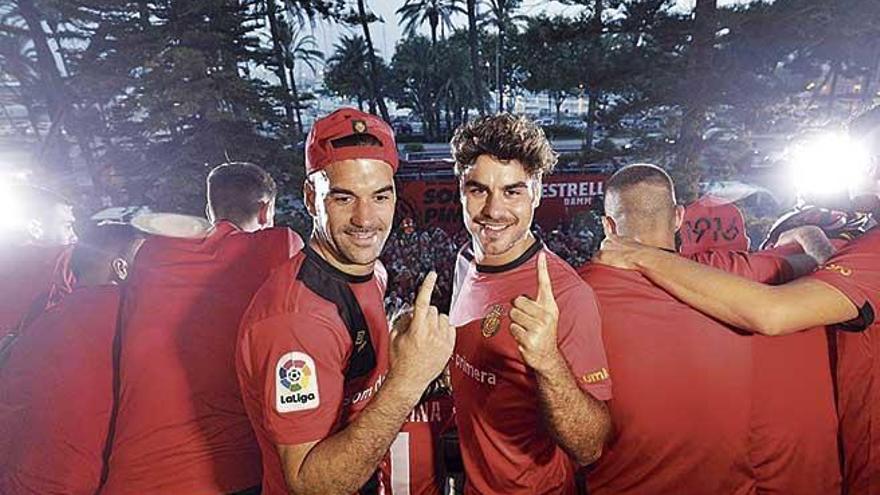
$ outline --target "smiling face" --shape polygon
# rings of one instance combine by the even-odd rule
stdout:
[[[479,155],[473,166],[463,171],[460,177],[461,198],[465,225],[472,239],[475,256],[478,262],[485,265],[502,265],[514,260],[527,250],[534,240],[530,230],[535,208],[539,202],[541,184],[540,177],[530,176],[518,160],[501,161],[489,155]]]
[[[382,161],[371,159],[351,159],[333,163],[321,171],[313,173],[306,183],[305,192],[306,204],[314,220],[313,238],[316,250],[330,263],[345,272],[357,275],[369,273],[382,250],[389,234],[393,219],[396,199],[393,178],[393,171],[390,165]]]

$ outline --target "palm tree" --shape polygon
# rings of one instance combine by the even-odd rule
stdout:
[[[289,76],[298,133],[303,134],[300,100],[296,82],[295,69],[298,62],[303,64],[310,69],[314,75],[317,71],[315,66],[323,61],[323,54],[318,48],[316,40],[314,36],[295,29],[285,23],[284,27],[287,32],[285,34],[284,57]]]
[[[358,35],[353,35],[342,37],[334,46],[334,53],[328,58],[326,66],[325,84],[329,90],[343,97],[355,99],[358,103],[359,109],[363,110],[364,101],[371,99],[371,91],[368,83],[369,71],[369,64],[367,60],[367,48],[364,38]]]
[[[406,0],[403,6],[395,12],[401,16],[405,35],[411,37],[415,35],[418,28],[426,23],[430,26],[432,48],[437,46],[437,33],[438,27],[453,29],[452,16],[456,13],[465,13],[464,9],[459,5],[459,0]]]
[[[521,4],[521,0],[489,0],[491,19],[492,24],[496,26],[498,38],[496,45],[496,89],[498,93],[498,100],[497,111],[501,113],[504,109],[504,97],[503,97],[505,82],[504,54],[506,39],[505,37],[507,29],[515,19],[514,12]]]
[[[369,27],[369,23],[375,19],[375,15],[367,12],[365,0],[357,0],[358,9],[356,17],[362,29],[364,38],[367,48],[367,58],[370,70],[370,82],[372,98],[377,106],[381,116],[385,121],[390,122],[390,117],[382,94],[380,78],[379,67]]]
[[[678,153],[675,179],[681,196],[686,202],[690,202],[698,196],[700,175],[698,163],[702,147],[703,124],[708,106],[706,93],[709,89],[707,74],[712,74],[714,34],[716,30],[718,13],[717,0],[697,0],[694,9],[694,22],[692,42],[689,49],[686,73],[686,80],[690,81],[689,100],[684,106],[678,141]]]
[[[471,64],[472,89],[479,114],[484,116],[485,110],[483,98],[482,77],[478,46],[478,30],[477,23],[478,19],[477,8],[477,0],[466,0],[466,12],[468,19],[468,38],[469,52]]]
[[[274,69],[276,77],[279,79],[283,95],[283,103],[285,110],[285,116],[288,121],[293,121],[294,114],[293,105],[288,96],[290,92],[289,84],[284,69],[285,64],[284,49],[285,49],[282,31],[282,20],[279,16],[276,0],[265,0],[266,11],[272,42],[272,53],[274,60]]]

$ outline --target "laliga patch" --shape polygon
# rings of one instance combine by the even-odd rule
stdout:
[[[282,356],[277,363],[275,384],[276,394],[276,412],[283,413],[313,409],[318,407],[320,403],[316,369],[313,359],[307,354],[300,352],[291,352]]]

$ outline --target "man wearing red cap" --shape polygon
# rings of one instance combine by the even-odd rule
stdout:
[[[226,163],[214,168],[207,177],[207,213],[214,226],[205,235],[194,238],[150,237],[140,249],[122,304],[115,425],[110,451],[108,476],[101,492],[105,494],[182,493],[235,493],[258,487],[261,480],[259,449],[238,391],[234,360],[239,321],[255,292],[273,269],[300,250],[303,241],[287,228],[273,228],[276,185],[269,173],[251,163]]]
[[[468,494],[575,494],[574,473],[578,466],[590,464],[600,456],[610,425],[605,401],[611,398],[611,380],[601,338],[599,312],[593,292],[563,260],[546,248],[529,230],[540,199],[543,174],[551,173],[557,158],[541,129],[523,117],[501,114],[483,118],[458,128],[451,142],[459,184],[465,224],[472,241],[458,256],[450,319],[458,328],[454,359],[450,366],[454,402]]]
[[[396,197],[393,176],[399,161],[391,127],[375,116],[344,107],[315,122],[307,140],[304,200],[315,225],[309,242],[303,251],[281,266],[259,290],[241,324],[236,363],[244,403],[259,442],[263,461],[263,493],[269,495],[375,493],[386,484],[377,471],[398,431],[430,382],[442,371],[451,354],[456,332],[429,302],[437,274],[429,273],[419,291],[410,325],[403,331],[389,333],[383,302],[387,276],[378,259],[392,225]]]

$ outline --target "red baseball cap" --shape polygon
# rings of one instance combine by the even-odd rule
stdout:
[[[331,163],[349,159],[374,159],[383,161],[389,164],[396,173],[399,163],[398,153],[392,129],[385,121],[374,115],[362,112],[353,108],[341,108],[315,122],[307,138],[305,152],[305,165],[307,174],[322,170]],[[334,141],[358,134],[365,134],[374,137],[380,142],[382,146],[352,146],[334,147]]]

